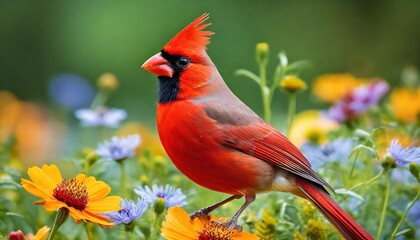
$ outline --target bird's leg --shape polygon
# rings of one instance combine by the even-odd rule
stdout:
[[[241,195],[233,195],[228,198],[213,205],[206,207],[203,208],[189,215],[192,220],[197,217],[202,216],[208,217],[208,214],[221,206],[235,199],[238,199],[242,197]]]
[[[246,195],[245,198],[245,202],[240,208],[236,214],[232,217],[230,221],[222,223],[219,223],[222,225],[228,227],[233,230],[233,229],[237,229],[238,231],[242,231],[242,226],[237,225],[237,222],[240,216],[245,209],[256,199],[256,195],[254,194],[252,195]]]

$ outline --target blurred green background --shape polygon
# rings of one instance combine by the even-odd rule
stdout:
[[[156,82],[153,76],[140,68],[143,62],[155,53],[181,29],[204,12],[210,13],[211,30],[215,32],[208,52],[227,83],[237,95],[261,115],[262,111],[259,90],[253,81],[233,75],[236,69],[245,68],[256,71],[254,52],[256,43],[264,41],[270,43],[271,55],[270,73],[277,62],[276,54],[283,49],[291,61],[304,59],[312,62],[311,67],[302,72],[301,78],[310,83],[319,74],[335,72],[348,72],[361,77],[379,76],[396,85],[399,80],[402,69],[409,65],[420,67],[420,1],[305,1],[301,0],[287,1],[203,1],[186,0],[176,1],[0,1],[0,89],[13,92],[18,98],[48,105],[53,105],[48,93],[48,84],[55,75],[65,73],[74,73],[94,84],[103,72],[113,72],[120,81],[120,86],[110,99],[109,106],[127,109],[129,119],[147,122],[153,127],[156,97]],[[275,94],[273,111],[278,115],[286,110],[286,95]],[[310,91],[306,91],[298,105],[298,110],[308,105],[315,104],[310,97]]]

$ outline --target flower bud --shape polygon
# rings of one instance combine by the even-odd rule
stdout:
[[[99,158],[99,157],[93,149],[89,148],[86,148],[82,150],[82,154],[83,154],[85,159],[87,160],[90,165],[94,164]]]
[[[412,175],[420,182],[420,166],[414,162],[411,162],[409,165],[409,170]]]
[[[13,231],[9,234],[8,239],[9,240],[25,240],[25,237],[22,231],[20,230],[16,230],[18,231]]]
[[[384,168],[386,169],[391,168],[396,168],[397,166],[395,159],[390,154],[386,154],[383,159],[382,162],[383,169]]]
[[[256,46],[256,60],[258,64],[266,66],[268,62],[269,50],[269,45],[265,42],[261,42],[263,43],[258,43]]]
[[[280,81],[280,87],[291,93],[306,89],[307,87],[306,83],[301,79],[294,75],[289,75]]]
[[[119,83],[118,80],[114,74],[110,73],[103,73],[99,78],[97,83],[100,89],[108,91],[114,90],[117,88]]]
[[[141,175],[139,180],[140,180],[141,185],[143,186],[147,184],[149,180],[149,177],[148,176],[143,174],[144,175]]]
[[[164,199],[163,198],[159,198],[155,201],[154,206],[154,210],[156,214],[157,215],[158,215],[162,214],[165,209],[166,204]]]

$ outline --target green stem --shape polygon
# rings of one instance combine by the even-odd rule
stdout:
[[[150,238],[151,236],[151,240],[158,239],[159,228],[160,222],[160,218],[161,214],[155,214],[155,216],[156,216],[154,221],[153,226],[152,232]]]
[[[84,226],[85,230],[89,240],[94,240],[94,235],[91,230],[91,228],[89,224],[90,223],[85,223]]]
[[[52,230],[48,238],[48,240],[53,240],[57,232],[57,231],[61,225],[65,222],[69,215],[69,210],[65,208],[60,208],[56,216],[55,220],[53,224]]]
[[[396,227],[390,238],[392,240],[396,238],[397,237],[397,233],[399,229],[403,223],[407,215],[410,210],[414,205],[420,197],[420,192],[419,190],[413,200],[407,208],[404,213]]]
[[[369,186],[370,185],[376,181],[383,176],[386,172],[383,168],[382,171],[377,175],[372,178],[368,181],[362,182],[355,185],[348,190],[352,191],[357,188],[361,186],[365,185]]]
[[[270,99],[270,90],[267,86],[266,81],[266,66],[262,64],[260,66],[260,85],[262,98],[264,113],[264,118],[266,122],[270,123],[271,121]]]
[[[134,231],[130,231],[128,234],[129,234],[129,239],[131,240],[135,240],[135,232]]]
[[[121,175],[120,183],[121,189],[121,194],[122,198],[126,198],[127,197],[126,188],[127,177],[126,174],[124,160],[121,160],[117,162],[120,163]]]
[[[90,163],[89,159],[85,157],[84,160],[84,172],[86,176],[89,176],[90,174]]]
[[[294,117],[296,113],[296,93],[290,93],[289,107],[288,112],[287,130],[287,136],[290,137],[289,135],[290,135],[291,128],[294,118]]]
[[[91,108],[94,109],[97,107],[105,105],[105,104],[107,100],[108,96],[107,92],[100,90],[96,95],[93,101],[92,100]]]
[[[390,174],[387,174],[386,181],[385,197],[383,206],[382,211],[380,222],[377,234],[376,239],[380,239],[382,232],[385,220],[388,204],[389,197],[390,193]]]

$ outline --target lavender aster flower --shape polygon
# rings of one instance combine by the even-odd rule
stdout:
[[[139,135],[135,134],[136,135],[130,135],[124,138],[120,138],[115,136],[109,140],[104,142],[105,143],[98,144],[98,148],[95,150],[96,154],[103,158],[113,160],[120,161],[130,157],[134,156],[135,150],[141,143],[141,139]]]
[[[324,145],[320,146],[310,143],[306,143],[302,145],[301,150],[304,155],[308,160],[311,163],[312,167],[316,169],[322,166],[323,164],[336,161],[345,161],[349,158],[354,146],[354,143],[352,139],[338,138]]]
[[[154,204],[159,198],[163,199],[167,208],[175,206],[182,206],[185,204],[185,200],[186,196],[181,192],[181,189],[176,189],[170,185],[162,186],[153,185],[151,189],[147,186],[140,186],[138,187],[134,190],[136,194],[142,197],[146,202],[150,204]]]
[[[412,162],[416,162],[414,163],[420,164],[420,147],[404,148],[401,145],[396,139],[392,140],[390,145],[387,150],[387,153],[391,155],[395,160],[397,165],[400,166],[407,166]]]
[[[121,224],[121,223],[128,224],[133,221],[141,217],[143,213],[147,210],[148,204],[143,200],[137,199],[137,203],[136,204],[133,200],[123,199],[121,206],[122,209],[117,211],[105,213],[104,215],[107,217],[112,219],[116,225]]]
[[[339,122],[343,122],[349,119],[355,118],[379,102],[389,89],[389,85],[385,81],[379,80],[375,80],[369,85],[365,86],[361,86],[357,88],[348,95],[334,105],[326,112],[326,116],[331,119],[335,120]]]
[[[126,111],[121,109],[110,109],[103,107],[99,107],[94,110],[90,109],[80,109],[75,112],[75,116],[81,121],[84,126],[103,126],[107,127],[114,128],[118,127],[121,121],[125,119],[127,115]]]

